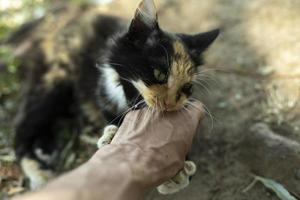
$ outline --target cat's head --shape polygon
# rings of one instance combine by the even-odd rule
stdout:
[[[168,111],[177,110],[184,106],[192,93],[193,83],[197,76],[197,67],[202,64],[201,55],[215,39],[219,35],[219,30],[215,30],[203,33],[191,35],[185,34],[169,33],[162,30],[158,25],[156,9],[153,0],[143,0],[139,5],[129,27],[128,31],[123,35],[117,38],[111,49],[111,53],[108,59],[108,63],[116,70],[120,77],[120,81],[124,89],[128,101],[132,103],[136,102],[137,94],[141,96],[149,107]]]

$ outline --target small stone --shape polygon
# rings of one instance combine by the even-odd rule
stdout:
[[[235,96],[235,100],[237,100],[238,101],[242,99],[242,95],[239,93],[238,92]]]
[[[256,83],[255,82],[254,89],[259,90],[263,89],[262,88],[262,86],[260,84]]]
[[[224,108],[228,106],[228,103],[224,101],[222,102],[220,102],[216,105],[220,108]]]
[[[271,66],[267,66],[259,68],[257,72],[262,75],[266,76],[271,74],[275,72],[275,69]]]

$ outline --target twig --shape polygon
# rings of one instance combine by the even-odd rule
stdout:
[[[255,177],[252,182],[245,188],[241,191],[244,193],[245,193],[249,191],[249,190],[253,188],[253,187],[257,182],[258,181]]]

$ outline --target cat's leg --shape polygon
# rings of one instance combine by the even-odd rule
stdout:
[[[171,194],[179,191],[184,188],[188,186],[190,181],[190,177],[194,175],[196,171],[196,166],[194,162],[190,161],[185,161],[184,168],[177,173],[174,177],[162,184],[157,187],[158,192],[162,194]]]
[[[33,91],[28,91],[24,98],[19,111],[19,118],[17,119],[16,132],[14,144],[17,158],[25,175],[30,180],[30,187],[34,188],[38,187],[53,175],[52,171],[56,144],[56,135],[53,131],[53,128],[57,121],[62,117],[69,117],[70,107],[73,103],[73,88],[68,84],[61,83],[46,91],[44,89],[39,92]]]
[[[46,181],[53,177],[54,175],[53,171],[49,169],[43,169],[40,162],[32,158],[26,156],[21,159],[20,164],[23,172],[30,182],[29,183],[30,189],[34,189],[38,188],[43,185]]]
[[[98,141],[97,144],[97,146],[99,149],[105,145],[110,144],[118,129],[119,128],[115,125],[109,125],[105,127],[102,135]]]

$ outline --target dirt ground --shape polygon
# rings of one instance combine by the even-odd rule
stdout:
[[[240,148],[239,144],[254,123],[262,122],[268,125],[278,134],[296,142],[300,142],[300,107],[299,103],[300,87],[300,0],[247,0],[243,1],[237,0],[184,0],[168,0],[158,3],[158,16],[161,27],[170,31],[191,33],[209,30],[217,27],[221,27],[221,35],[212,46],[205,56],[206,63],[203,69],[203,86],[199,86],[195,96],[206,105],[208,113],[196,138],[192,150],[192,159],[196,162],[198,169],[189,186],[175,195],[161,196],[154,190],[150,192],[145,199],[150,200],[168,199],[179,200],[247,200],[258,199],[262,200],[277,199],[276,195],[259,183],[255,184],[252,188],[245,192],[245,188],[252,182],[253,178],[248,168],[239,159]],[[18,185],[20,178],[20,173],[11,158],[11,140],[12,134],[8,135],[3,133],[0,136],[0,152],[8,160],[2,159],[0,164],[3,181],[0,186],[3,193],[16,193],[23,188],[15,188],[16,191],[8,191],[7,185],[12,184]],[[101,12],[107,13],[129,18],[133,15],[137,0],[129,1],[121,0],[100,8]],[[1,132],[11,131],[6,122],[11,122],[11,117],[14,113],[14,106],[3,100],[0,105]]]

